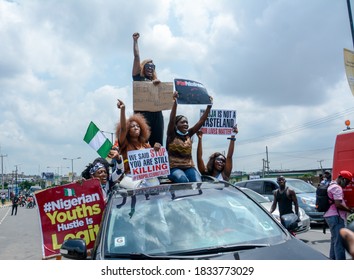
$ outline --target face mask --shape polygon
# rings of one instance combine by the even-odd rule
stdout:
[[[186,136],[188,134],[188,130],[186,133],[183,133],[177,129],[176,130],[177,134],[178,134],[182,136]]]

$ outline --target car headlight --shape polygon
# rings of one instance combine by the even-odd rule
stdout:
[[[303,219],[305,215],[305,211],[301,208],[299,208],[299,216],[301,217],[298,217],[302,220]]]
[[[311,207],[315,207],[315,201],[314,199],[302,198],[301,199],[302,203]]]

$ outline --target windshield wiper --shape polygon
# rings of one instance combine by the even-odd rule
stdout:
[[[210,247],[202,249],[190,250],[175,252],[170,254],[158,255],[152,255],[141,253],[115,253],[105,254],[105,258],[109,259],[112,258],[135,259],[135,260],[154,259],[164,259],[168,260],[169,259],[188,258],[187,256],[213,255],[220,253],[247,250],[258,248],[269,247],[271,244],[244,244],[240,245],[230,245],[224,246]]]
[[[213,254],[227,252],[237,251],[254,249],[257,248],[269,247],[271,245],[269,244],[244,244],[240,245],[231,245],[223,246],[211,247],[202,249],[183,251],[172,254],[175,255],[194,255]]]

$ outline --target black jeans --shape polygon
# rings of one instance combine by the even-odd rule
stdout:
[[[15,215],[17,215],[17,209],[18,205],[17,204],[13,204],[12,206],[12,210],[11,215],[13,215],[14,214],[14,210],[15,211]]]

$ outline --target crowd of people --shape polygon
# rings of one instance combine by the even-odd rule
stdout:
[[[200,130],[208,116],[212,107],[213,98],[209,97],[210,101],[201,117],[194,125],[190,126],[186,116],[177,114],[178,100],[179,96],[178,92],[173,92],[171,96],[173,103],[167,128],[166,142],[170,171],[168,178],[172,183],[201,182],[204,175],[220,180],[229,181],[232,169],[232,160],[238,128],[234,126],[233,131],[229,138],[229,144],[226,156],[222,153],[216,152],[211,155],[206,165],[203,160],[203,147],[202,142],[203,134]],[[128,186],[133,186],[127,155],[129,151],[140,150],[148,148],[153,148],[157,151],[162,147],[163,143],[164,122],[162,112],[136,111],[127,118],[125,112],[125,101],[118,99],[117,107],[120,112],[120,119],[116,127],[116,142],[107,156],[112,160],[110,164],[106,159],[98,158],[88,165],[82,173],[82,177],[86,179],[93,178],[99,178],[104,193],[106,197],[118,181],[124,187],[123,181]],[[348,171],[342,171],[333,181],[330,172],[326,171],[318,184],[328,185],[328,193],[334,202],[324,216],[325,220],[329,227],[331,234],[330,259],[345,259],[345,248],[354,257],[354,233],[346,228],[346,217],[348,213],[352,213],[353,209],[346,206],[343,197],[343,189],[353,180],[353,175]],[[139,33],[133,33],[133,51],[134,57],[132,73],[133,81],[147,81],[157,85],[161,83],[157,77],[156,67],[152,59],[146,59],[141,62],[138,45]],[[277,180],[280,187],[274,194],[274,198],[270,213],[278,207],[281,216],[293,213],[299,217],[299,209],[295,191],[286,186],[286,179],[280,175]],[[198,139],[198,143],[196,156],[197,160],[197,165],[193,163],[192,140],[195,134]],[[138,181],[139,186],[150,186],[159,184],[158,178]]]
[[[202,159],[202,135],[200,130],[208,116],[212,107],[213,98],[210,96],[210,104],[208,104],[205,111],[198,121],[193,126],[189,126],[188,119],[185,115],[177,115],[177,108],[179,95],[176,91],[170,94],[173,102],[167,129],[166,142],[166,149],[168,153],[170,172],[167,179],[174,183],[193,182],[202,182],[202,175],[209,175],[221,180],[229,180],[232,168],[232,159],[236,137],[235,136],[238,132],[237,126],[233,127],[233,132],[229,139],[230,139],[229,149],[226,157],[221,153],[217,152],[212,154],[206,167],[205,166]],[[114,185],[119,181],[122,187],[123,185],[133,186],[129,164],[127,155],[129,151],[140,150],[149,148],[153,148],[157,151],[162,147],[164,139],[164,124],[162,111],[155,112],[145,111],[135,111],[131,116],[127,117],[125,113],[126,109],[124,100],[117,99],[117,107],[120,112],[120,118],[116,126],[116,141],[108,157],[113,160],[110,164],[105,158],[96,158],[92,163],[88,164],[86,168],[82,173],[83,179],[95,178],[99,178],[105,197],[109,193]],[[132,71],[132,81],[151,82],[156,86],[161,83],[157,76],[156,67],[152,59],[146,59],[141,62],[139,49],[138,45],[139,33],[132,34],[133,42],[133,53],[134,57]],[[197,166],[194,164],[192,151],[193,137],[196,133],[198,135]],[[150,186],[159,184],[159,178],[152,178],[139,181],[139,187]]]

